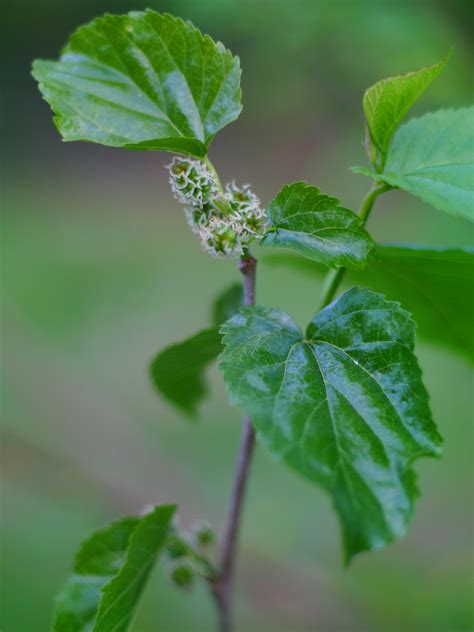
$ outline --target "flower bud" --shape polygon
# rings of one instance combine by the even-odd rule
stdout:
[[[171,582],[177,587],[186,590],[190,590],[194,585],[196,577],[196,573],[193,565],[190,560],[185,558],[174,561],[168,568],[168,575]]]

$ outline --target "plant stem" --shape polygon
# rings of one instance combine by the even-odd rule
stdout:
[[[219,632],[229,632],[232,627],[231,613],[233,596],[236,554],[240,521],[245,493],[255,442],[255,433],[249,416],[243,419],[241,440],[238,454],[230,503],[222,544],[221,556],[217,576],[211,584],[213,594],[217,605],[219,620]],[[256,261],[250,254],[246,254],[239,260],[239,268],[243,276],[244,292],[244,305],[255,305],[256,275]]]
[[[346,267],[342,267],[329,271],[325,278],[321,295],[319,309],[322,309],[332,301],[343,278],[346,271]],[[365,196],[362,202],[358,214],[364,226],[366,223],[377,197],[384,192],[390,189],[390,186],[384,183],[380,184],[375,183]]]

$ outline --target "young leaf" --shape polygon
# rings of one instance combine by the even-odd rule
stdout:
[[[379,244],[377,246],[378,259],[362,271],[349,271],[346,278],[349,285],[359,284],[384,294],[389,298],[396,298],[412,313],[417,325],[417,335],[438,345],[445,345],[465,355],[470,359],[474,360],[474,330],[472,326],[474,307],[474,250],[424,246],[412,244]],[[262,261],[272,265],[288,265],[310,275],[321,282],[324,274],[324,267],[306,259],[289,255],[274,255]]]
[[[427,88],[443,69],[449,59],[449,55],[438,63],[433,65],[422,68],[416,71],[383,79],[372,86],[365,93],[363,99],[363,107],[371,140],[383,158],[386,154],[392,136],[406,114]]]
[[[360,551],[379,548],[405,532],[417,493],[412,463],[417,457],[438,455],[440,451],[440,438],[431,418],[427,394],[421,379],[421,372],[413,352],[414,324],[409,314],[396,303],[366,289],[353,288],[320,312],[309,325],[305,337],[291,318],[277,309],[245,308],[222,327],[224,347],[221,366],[233,403],[241,405],[252,418],[261,438],[270,451],[295,470],[328,490],[342,521],[346,560]]]
[[[33,63],[33,73],[44,97],[55,113],[54,121],[65,141],[84,140],[111,146],[138,149],[165,150],[202,157],[206,155],[209,144],[219,130],[237,118],[241,110],[240,73],[239,60],[220,44],[203,35],[190,23],[169,15],[148,10],[124,15],[105,15],[78,29],[71,37],[58,62],[38,60]]]
[[[83,632],[87,630],[94,632],[126,632],[129,626],[150,573],[165,542],[175,507],[170,505],[156,506],[153,511],[141,518],[125,518],[93,533],[81,546],[76,557],[73,574],[57,599],[53,628],[53,632]]]
[[[319,189],[302,182],[296,182],[284,187],[267,209],[269,227],[261,243],[267,246],[286,248],[333,268],[344,266],[363,268],[374,253],[375,244],[362,226],[359,218],[351,211],[340,206],[340,200],[321,194]]]
[[[212,319],[214,326],[203,330],[179,343],[167,347],[156,355],[150,366],[150,373],[154,386],[161,394],[182,411],[191,417],[195,417],[197,413],[197,406],[205,397],[208,391],[205,379],[205,370],[218,356],[222,350],[222,337],[219,331],[219,326],[236,313],[242,304],[243,292],[242,284],[238,283],[231,286],[219,295],[215,300],[212,307]]]
[[[389,149],[383,173],[373,175],[373,177],[413,194],[438,209],[474,221],[474,106],[455,110],[440,110],[409,121],[398,130]]]

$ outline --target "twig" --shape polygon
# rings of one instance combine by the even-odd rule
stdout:
[[[235,470],[235,474],[226,526],[223,535],[221,556],[217,575],[211,583],[212,592],[216,602],[218,611],[220,632],[229,632],[232,627],[232,607],[236,553],[240,521],[250,466],[255,444],[255,433],[250,418],[245,417],[243,421],[241,441]],[[244,290],[244,305],[255,305],[256,273],[256,260],[249,254],[242,257],[239,262],[239,268],[243,276]]]

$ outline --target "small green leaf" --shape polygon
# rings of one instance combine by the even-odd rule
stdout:
[[[474,221],[474,106],[455,110],[440,110],[409,121],[398,130],[389,149],[383,173],[377,175],[378,179],[413,194],[438,209]]]
[[[232,285],[215,299],[212,309],[212,322],[216,325],[221,325],[235,314],[243,304],[243,288],[241,283],[237,283]]]
[[[244,308],[222,327],[225,349],[221,357],[221,367],[234,404],[238,404],[251,416],[261,438],[271,452],[292,468],[329,491],[342,521],[346,560],[360,551],[379,548],[404,534],[418,493],[411,464],[417,457],[439,455],[440,439],[430,415],[428,398],[414,353],[414,324],[409,314],[396,303],[366,289],[353,288],[320,312],[309,325],[305,337],[292,319],[281,311],[261,308]]]
[[[93,533],[81,546],[77,554],[74,566],[74,573],[57,598],[53,632],[127,632],[150,573],[165,542],[175,507],[170,505],[157,506],[153,511],[141,518],[125,518]]]
[[[203,35],[190,23],[169,15],[148,10],[124,15],[105,15],[78,29],[71,37],[58,62],[38,60],[33,63],[33,74],[44,97],[55,113],[54,121],[65,141],[84,140],[111,146],[133,149],[165,150],[202,157],[206,155],[209,144],[218,131],[238,117],[241,110],[240,61],[220,44]]]
[[[344,266],[363,268],[374,252],[375,245],[370,236],[364,229],[358,216],[351,211],[340,206],[340,202],[335,198],[321,194],[319,189],[302,182],[296,182],[284,187],[267,209],[269,227],[262,241],[262,245],[286,248],[333,268]]]
[[[474,310],[474,249],[455,249],[443,247],[433,247],[410,244],[383,244],[377,243],[377,259],[363,271],[348,271],[346,278],[348,285],[361,284],[375,291],[384,293],[388,298],[399,300],[412,313],[417,325],[417,336],[435,344],[450,347],[474,360],[474,330],[472,326],[472,314]],[[301,257],[277,254],[266,258],[261,261],[270,265],[286,265],[310,275],[320,283],[324,274],[324,267]]]
[[[231,286],[219,295],[215,300],[212,307],[212,318],[214,326],[203,330],[181,342],[169,346],[157,354],[150,366],[150,373],[155,389],[183,412],[192,417],[196,417],[198,404],[204,399],[208,391],[205,379],[205,370],[218,356],[222,350],[222,337],[219,331],[219,326],[236,313],[242,304],[243,292],[242,285],[238,283]]]
[[[202,331],[183,341],[167,347],[155,357],[150,367],[151,375],[154,385],[158,391],[172,403],[190,416],[195,416],[197,412],[197,405],[207,394],[204,372],[210,363],[217,358],[222,349],[221,336],[217,326]]]
[[[436,64],[408,73],[383,79],[372,86],[365,93],[363,99],[363,107],[371,140],[382,157],[382,164],[393,134],[406,114],[442,70],[448,61],[450,53],[442,60]]]

